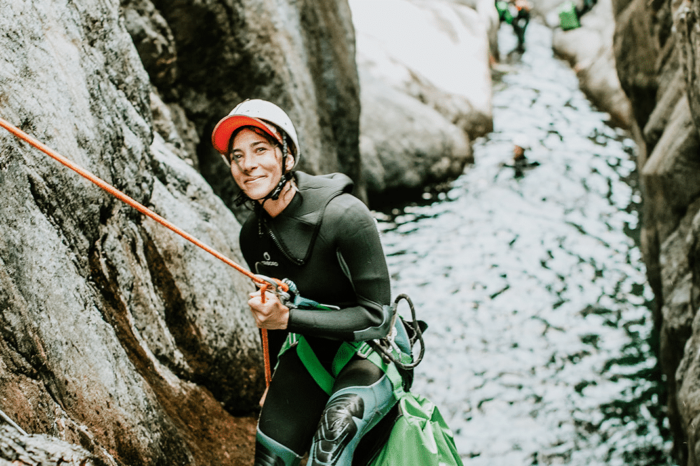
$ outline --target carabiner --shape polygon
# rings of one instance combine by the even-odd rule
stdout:
[[[257,281],[255,282],[257,286],[261,288],[264,286],[266,292],[268,289],[272,292],[277,296],[284,305],[291,299],[290,294],[286,292],[289,290],[289,286],[281,281],[264,275],[256,274],[255,277],[259,280],[265,282],[264,284]]]

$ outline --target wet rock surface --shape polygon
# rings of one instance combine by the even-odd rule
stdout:
[[[611,0],[598,0],[594,7],[581,17],[581,27],[568,31],[564,31],[560,28],[554,29],[553,42],[554,51],[568,61],[576,71],[579,79],[581,88],[598,108],[610,113],[614,123],[623,127],[630,127],[631,121],[631,109],[629,101],[622,88],[618,79],[613,48],[613,38],[615,26]]]
[[[81,448],[45,435],[27,435],[7,426],[0,426],[0,466],[90,466],[105,465],[88,452]]]
[[[448,190],[429,202],[379,217],[395,293],[409,293],[420,315],[430,326],[426,334],[427,357],[416,371],[415,391],[427,396],[438,405],[454,432],[458,449],[467,465],[517,464],[634,464],[657,465],[670,464],[668,426],[661,423],[661,389],[653,341],[652,297],[638,245],[640,193],[636,175],[634,143],[627,132],[608,126],[609,115],[595,110],[579,89],[576,77],[566,64],[552,57],[549,29],[533,22],[527,51],[505,63],[494,93],[494,133],[474,142],[475,163]],[[513,137],[525,133],[530,137],[529,160],[540,164],[517,174],[511,166]],[[503,51],[515,46],[515,37],[504,29],[499,38]]]
[[[697,245],[699,234],[698,198],[700,194],[700,139],[699,135],[700,105],[697,90],[697,66],[700,49],[697,30],[698,1],[613,2],[616,16],[615,49],[619,78],[632,103],[636,140],[640,150],[639,162],[645,207],[642,234],[642,248],[650,282],[656,298],[655,320],[660,333],[661,362],[668,389],[667,409],[674,440],[673,458],[681,465],[700,465],[697,415],[700,411],[697,350],[700,343],[696,321],[697,311],[700,306],[700,275],[697,264],[700,257]]]
[[[263,388],[258,332],[245,304],[251,283],[214,258],[198,250],[3,130],[0,134],[0,183],[7,194],[0,202],[0,408],[29,433],[43,433],[80,446],[104,464],[240,464],[250,460],[255,419],[232,415],[253,412]],[[238,222],[195,169],[172,151],[165,140],[152,132],[150,80],[115,4],[97,1],[61,4],[49,1],[2,3],[0,11],[0,115],[238,262],[241,258],[237,246]]]

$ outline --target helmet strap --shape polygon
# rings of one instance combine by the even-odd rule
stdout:
[[[281,178],[277,186],[267,195],[260,200],[262,200],[261,207],[268,199],[272,199],[274,201],[278,200],[281,194],[284,187],[287,183],[292,177],[292,173],[286,171],[286,163],[288,152],[287,136],[282,131],[282,139],[283,137],[282,146],[282,173]]]

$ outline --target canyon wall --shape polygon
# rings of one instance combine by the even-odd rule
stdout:
[[[668,390],[667,410],[674,441],[673,457],[681,465],[700,465],[700,345],[700,326],[698,310],[700,298],[700,101],[698,76],[700,59],[700,3],[696,0],[674,1],[613,0],[613,9],[616,19],[614,50],[620,82],[632,104],[633,130],[639,149],[638,161],[644,200],[642,246],[650,282],[656,297],[655,323],[660,335],[660,352],[661,364]]]

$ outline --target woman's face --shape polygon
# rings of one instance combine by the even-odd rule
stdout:
[[[261,199],[271,192],[278,184],[282,176],[281,163],[282,153],[279,147],[271,144],[266,138],[249,129],[243,129],[235,137],[230,155],[232,176],[237,184],[250,199],[256,200]],[[292,157],[287,157],[288,169],[291,169],[290,160],[294,163]]]

